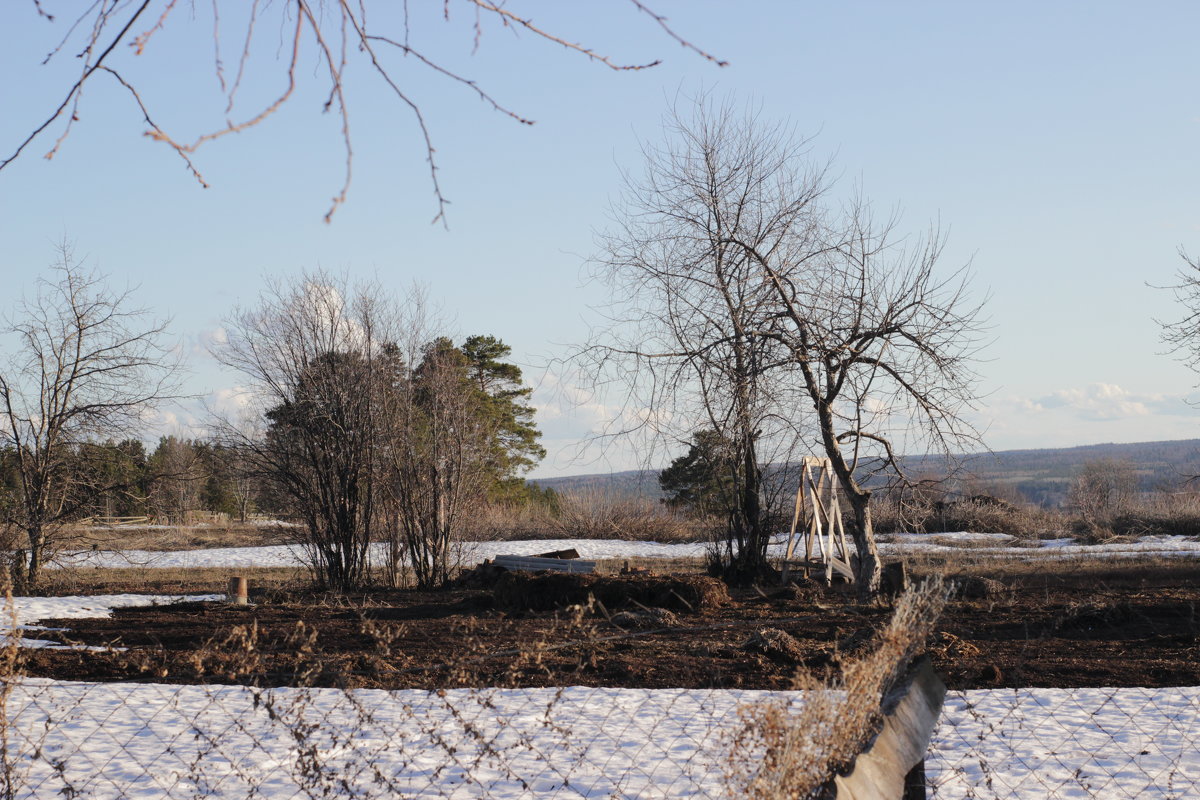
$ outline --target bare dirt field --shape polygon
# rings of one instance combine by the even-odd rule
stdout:
[[[116,610],[111,619],[40,621],[69,631],[36,635],[77,644],[129,648],[119,652],[32,650],[25,653],[28,674],[62,679],[354,686],[389,688],[471,686],[593,686],[667,688],[788,688],[797,668],[835,669],[839,657],[870,646],[871,632],[887,621],[888,605],[862,605],[843,592],[814,585],[733,591],[697,575],[623,578],[556,575],[479,588],[373,591],[342,599],[294,589],[269,589],[248,608],[212,603]],[[968,582],[964,595],[949,603],[931,647],[935,667],[951,688],[1172,686],[1200,684],[1200,565],[1190,563],[990,576],[995,582]]]

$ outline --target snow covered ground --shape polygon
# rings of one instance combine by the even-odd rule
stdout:
[[[724,690],[561,689],[416,691],[253,689],[240,687],[70,683],[25,679],[9,699],[11,745],[27,756],[17,764],[19,796],[97,798],[288,798],[304,796],[439,798],[622,798],[729,797],[723,778],[738,706],[772,693]],[[1172,800],[1200,796],[1200,765],[1195,738],[1200,725],[1200,689],[1070,689],[954,692],[949,697],[926,764],[932,798],[1158,798]]]
[[[1149,536],[1133,542],[1092,545],[1080,545],[1069,539],[1022,541],[1006,534],[964,532],[939,534],[896,534],[880,536],[880,549],[885,555],[900,554],[967,552],[974,556],[991,556],[1025,559],[1053,559],[1085,556],[1115,558],[1155,556],[1200,558],[1200,540],[1179,536]],[[87,551],[59,556],[59,565],[102,567],[247,567],[297,566],[303,563],[299,546],[276,546],[208,549],[179,551]],[[576,549],[586,559],[659,558],[702,558],[709,547],[703,543],[669,544],[643,541],[556,539],[463,543],[461,559],[466,564],[503,554],[527,555],[570,548]],[[772,555],[783,556],[786,546],[786,535],[777,536],[770,548]],[[383,558],[382,546],[375,545],[376,558]]]
[[[20,752],[18,796],[34,798],[290,797],[323,795],[476,798],[649,798],[726,796],[722,779],[738,706],[773,693],[726,690],[561,689],[416,691],[256,690],[241,687],[87,683],[24,679],[8,700],[10,752]],[[1200,688],[1033,689],[950,692],[925,765],[932,798],[1159,798],[1166,800],[1200,797]],[[101,616],[118,607],[186,598],[139,595],[14,599],[17,622],[34,632],[37,619]]]
[[[1200,687],[1126,688],[1020,689],[949,692],[925,763],[931,798],[1076,798],[1181,800],[1200,797]]]

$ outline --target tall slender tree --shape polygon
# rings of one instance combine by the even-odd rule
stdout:
[[[538,441],[542,435],[534,421],[535,409],[528,403],[533,390],[523,384],[523,373],[518,365],[505,361],[511,354],[511,348],[497,337],[489,335],[474,335],[466,338],[460,348],[466,359],[471,382],[481,395],[483,413],[492,418],[493,433],[492,460],[493,479],[488,491],[490,499],[501,501],[525,496],[524,475],[545,457],[545,450]]]
[[[66,525],[94,504],[97,498],[120,487],[122,479],[79,467],[80,447],[86,443],[140,434],[147,413],[178,395],[179,360],[169,350],[165,322],[153,320],[148,313],[132,304],[132,292],[109,290],[105,276],[85,269],[64,244],[49,276],[39,280],[33,297],[25,299],[9,317],[6,331],[15,348],[0,360],[0,447],[12,453],[19,482],[14,500],[4,508],[4,522],[23,532],[28,550],[22,576],[35,584],[46,561],[60,541]]]

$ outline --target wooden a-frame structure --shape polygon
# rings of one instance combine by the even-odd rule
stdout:
[[[850,582],[854,582],[854,573],[846,540],[838,496],[836,479],[829,458],[805,457],[802,462],[801,477],[796,496],[793,518],[782,568],[783,582],[787,582],[790,569],[796,566],[803,568],[805,576],[809,576],[812,569],[822,569],[826,584],[831,583],[835,572]],[[797,533],[803,519],[804,558],[802,562],[795,561],[795,550],[798,543]],[[820,557],[814,561],[814,548]]]

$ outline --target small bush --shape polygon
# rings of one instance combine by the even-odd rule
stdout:
[[[872,508],[876,532],[939,533],[966,531],[1008,534],[1021,539],[1033,539],[1049,533],[1067,530],[1071,521],[1062,513],[1030,506],[1021,506],[1001,500],[980,496],[959,500],[941,501],[918,506],[907,504],[902,508],[895,502],[884,502]]]

